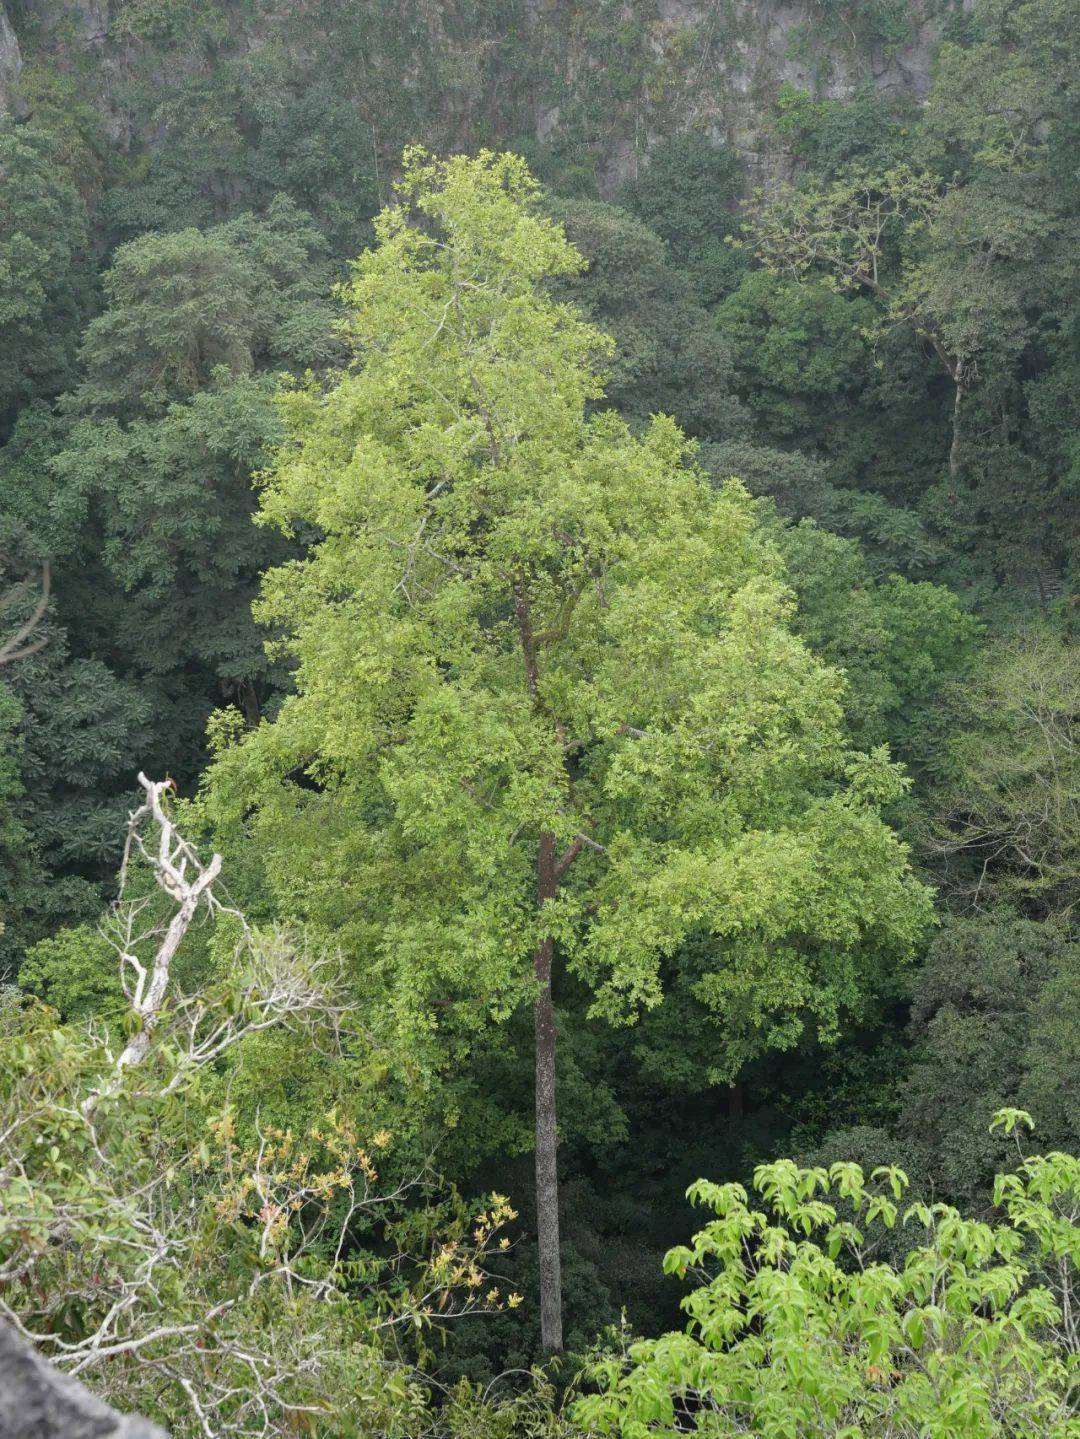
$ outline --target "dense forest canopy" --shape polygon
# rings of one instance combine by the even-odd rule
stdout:
[[[0,1314],[62,1368],[178,1435],[760,1435],[960,1439],[1080,1434],[1080,734],[1075,587],[1080,556],[1080,25],[1070,0],[563,3],[299,0],[7,0],[0,8]]]

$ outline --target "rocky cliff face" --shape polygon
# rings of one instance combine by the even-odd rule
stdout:
[[[607,189],[632,176],[655,135],[674,129],[703,128],[743,153],[752,179],[764,179],[785,163],[769,131],[767,117],[778,87],[785,82],[822,99],[848,98],[864,86],[921,100],[928,92],[932,51],[940,33],[923,0],[865,0],[858,4],[834,0],[642,0],[617,7],[598,0],[591,12],[621,10],[624,23],[613,27],[619,41],[605,52],[596,43],[599,27],[581,19],[591,8],[538,1],[529,8],[533,50],[544,57],[547,73],[538,77],[537,135],[551,139],[588,104],[589,93],[609,92],[604,172]]]
[[[144,93],[166,92],[179,78],[233,55],[281,46],[297,56],[297,68],[318,81],[339,61],[338,42],[346,31],[353,73],[342,77],[391,164],[405,139],[422,139],[444,149],[513,142],[525,134],[586,156],[603,192],[610,194],[643,163],[655,138],[676,130],[704,129],[743,153],[751,180],[765,179],[787,163],[768,123],[777,89],[785,81],[820,98],[846,98],[864,85],[921,98],[926,92],[937,29],[928,0],[394,0],[211,0],[197,10],[177,7],[176,16],[106,0],[21,0],[28,23],[23,49],[45,48],[52,63],[97,64],[98,92],[110,131],[121,144],[145,138],[122,100],[125,78],[137,70]],[[0,95],[5,49],[9,67],[18,65],[18,47],[0,8]],[[154,25],[131,16],[158,14]]]
[[[9,112],[11,108],[11,90],[21,71],[22,65],[22,58],[19,44],[13,28],[2,4],[0,4],[0,114]]]

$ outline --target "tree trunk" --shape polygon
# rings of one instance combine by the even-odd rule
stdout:
[[[554,1022],[551,985],[554,944],[552,938],[544,938],[537,947],[534,960],[539,989],[535,1003],[534,1018],[535,1045],[536,1199],[539,1260],[541,1332],[543,1349],[556,1352],[563,1348],[561,1301],[561,1273],[557,1153],[555,1070],[556,1031]],[[540,911],[556,893],[557,879],[555,837],[547,831],[540,836],[537,866],[537,894]]]
[[[954,386],[954,399],[951,424],[951,440],[948,463],[950,480],[955,481],[960,471],[961,447],[961,411],[968,381],[973,377],[961,356],[952,356],[932,330],[927,330],[926,337]]]
[[[553,940],[545,937],[538,945],[533,958],[538,989],[534,1011],[535,1081],[535,1175],[542,1346],[550,1352],[562,1351],[561,1274],[555,1072],[556,1034],[552,1001]],[[539,838],[537,858],[537,911],[542,918],[545,906],[555,898],[560,877],[580,847],[573,844],[560,862],[554,833],[542,831]],[[523,580],[515,586],[514,600],[529,694],[536,713],[544,713],[540,697],[537,653],[527,592]]]
[[[963,394],[963,387],[958,378],[955,382],[955,394],[952,415],[952,434],[949,458],[949,474],[951,480],[955,480],[959,472],[961,445],[960,437],[961,427],[960,423]]]

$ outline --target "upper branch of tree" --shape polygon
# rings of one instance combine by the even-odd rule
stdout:
[[[0,642],[0,667],[25,658],[42,649],[48,642],[48,635],[31,638],[43,619],[47,609],[51,592],[51,564],[46,560],[42,565],[40,595],[30,615],[5,639]],[[19,583],[0,596],[0,615],[12,607],[25,590],[25,586]]]

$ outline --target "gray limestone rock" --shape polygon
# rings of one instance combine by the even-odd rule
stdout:
[[[163,1430],[139,1418],[117,1414],[77,1381],[57,1371],[9,1326],[0,1323],[0,1439],[167,1439]]]
[[[22,57],[17,37],[2,4],[0,4],[0,114],[8,113],[11,109],[10,88],[18,78],[22,68]]]

